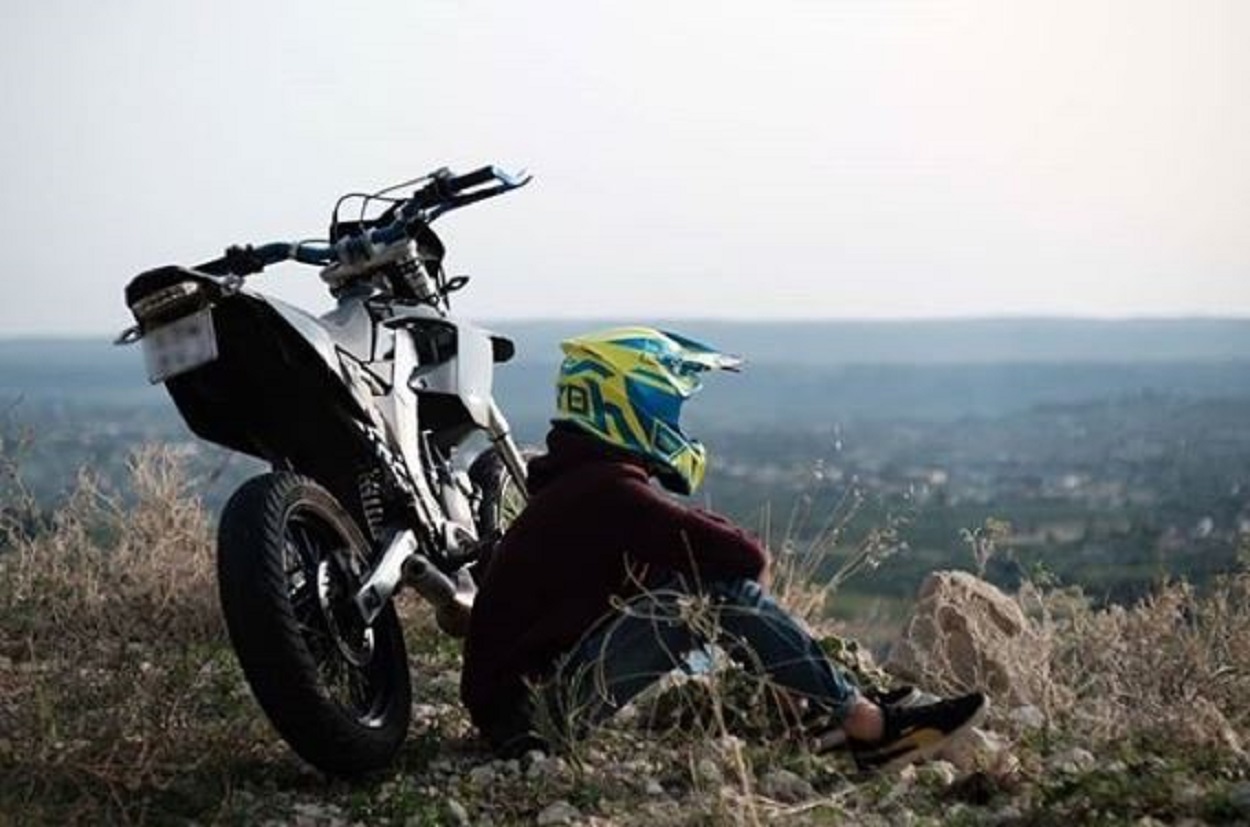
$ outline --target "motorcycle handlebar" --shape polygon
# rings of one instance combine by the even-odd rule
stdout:
[[[457,193],[466,189],[498,180],[493,166],[486,166],[460,176],[449,179],[446,184],[450,190]]]
[[[397,218],[389,223],[343,239],[334,244],[315,242],[277,242],[260,245],[231,246],[223,257],[197,265],[195,269],[209,274],[246,276],[261,272],[268,266],[289,260],[311,265],[326,266],[369,247],[390,245],[408,235],[410,223],[417,219],[428,224],[446,212],[518,188],[529,182],[530,176],[523,171],[514,175],[493,166],[486,166],[460,176],[454,176],[444,169],[432,174],[429,182],[400,207]]]

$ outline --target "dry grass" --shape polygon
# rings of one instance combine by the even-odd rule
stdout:
[[[875,525],[852,542],[849,538],[853,521],[864,515],[865,495],[857,486],[847,486],[830,502],[821,502],[814,494],[804,493],[798,497],[779,533],[773,523],[771,508],[765,508],[761,521],[761,536],[769,543],[773,556],[770,572],[770,592],[791,614],[814,628],[828,626],[827,609],[829,601],[842,585],[859,574],[876,569],[896,554],[907,551],[901,535],[914,516],[909,507],[886,515]]]
[[[351,787],[331,784],[299,765],[266,724],[239,673],[219,619],[209,519],[175,461],[157,448],[136,455],[126,497],[105,489],[87,473],[51,521],[41,524],[7,465],[6,520],[0,554],[0,823],[260,823],[271,817],[288,824],[313,804],[323,814],[306,823],[446,823],[442,801],[455,796],[474,815],[501,824],[528,823],[557,796],[612,824],[765,823],[784,816],[792,823],[854,823],[899,817],[901,801],[937,825],[951,814],[950,796],[926,798],[923,787],[901,794],[893,785],[851,785],[843,761],[809,755],[793,732],[793,709],[782,693],[723,658],[709,674],[660,687],[572,754],[568,768],[535,777],[497,762],[496,780],[478,785],[469,776],[490,759],[457,704],[458,646],[435,632],[424,606],[402,606],[415,676],[414,730],[390,778]],[[1049,719],[1048,744],[1018,741],[1023,759],[1061,744],[1082,744],[1104,758],[1124,740],[1151,744],[1150,759],[1171,765],[1197,753],[1242,761],[1240,747],[1250,735],[1250,574],[1240,574],[1201,594],[1182,584],[1167,584],[1140,606],[1095,610],[1077,591],[1028,586],[1015,596],[1036,643],[1027,660],[1044,664],[1050,693],[1041,703]],[[896,521],[848,552],[844,543],[854,497],[826,511],[808,504],[790,520],[786,535],[824,538],[781,552],[773,583],[783,602],[820,630],[827,598],[846,578],[901,548]],[[1078,812],[1072,780],[1053,781],[1042,772],[1013,803],[1045,824],[1048,810]],[[814,786],[813,799],[784,805],[760,793],[763,778],[777,769],[791,769]],[[1215,813],[1223,803],[1204,804],[1144,803],[1134,813]],[[1110,807],[1135,800],[1131,772],[1105,797]],[[1201,769],[1182,773],[1177,784],[1210,783]],[[829,570],[825,555],[837,557],[836,576],[812,583],[814,573]],[[643,792],[645,778],[663,783],[663,796]],[[842,653],[849,667],[862,655]],[[1148,762],[1142,772],[1163,772]]]
[[[1177,744],[1224,748],[1239,754],[1250,733],[1250,572],[1222,578],[1208,593],[1200,594],[1185,583],[1168,583],[1135,606],[1092,611],[1069,597],[1061,613],[1048,622],[1055,679],[1069,689],[1073,703],[1063,712],[1071,729],[1097,740],[1110,741],[1130,737],[1157,738]]]
[[[1240,760],[1250,734],[1250,572],[1228,575],[1202,594],[1184,582],[1165,583],[1136,605],[1095,608],[1078,587],[1041,586],[1028,582],[993,611],[959,600],[932,608],[924,628],[904,631],[912,639],[919,684],[942,695],[982,689],[997,701],[993,721],[1010,730],[1009,713],[1021,704],[1038,707],[1059,742],[1096,749],[1126,741],[1155,742],[1182,753],[1190,749],[1218,749],[1229,759]],[[974,654],[965,643],[969,637],[979,642]]]
[[[6,526],[6,551],[0,558],[0,807],[9,812],[41,812],[52,806],[59,821],[91,821],[108,812],[110,822],[143,821],[142,805],[128,803],[137,789],[171,789],[177,780],[218,761],[246,759],[250,744],[266,743],[256,735],[259,722],[227,646],[217,607],[208,518],[170,455],[153,447],[139,452],[131,462],[131,501],[104,490],[90,474],[81,473],[76,488],[46,529],[30,533],[15,522]]]

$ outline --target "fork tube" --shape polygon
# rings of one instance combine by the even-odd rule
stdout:
[[[519,491],[524,498],[528,501],[528,489],[526,483],[526,465],[519,449],[512,438],[509,425],[502,411],[493,399],[489,402],[489,425],[488,430],[490,437]]]

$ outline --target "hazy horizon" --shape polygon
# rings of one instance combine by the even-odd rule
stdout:
[[[640,319],[606,315],[600,316],[571,315],[565,316],[504,316],[471,318],[453,309],[453,316],[477,325],[489,327],[495,323],[527,326],[585,324],[588,328],[597,325],[643,324],[664,326],[684,323],[753,326],[831,326],[848,325],[887,326],[900,325],[925,326],[1003,324],[1082,324],[1116,326],[1143,324],[1185,325],[1190,324],[1250,324],[1250,312],[1243,315],[1195,314],[1186,315],[1146,314],[1120,316],[1008,314],[973,316],[821,317],[774,317],[700,316],[660,317]],[[0,341],[77,341],[107,339],[111,345],[121,329],[91,330],[73,332],[33,331],[12,333],[0,330]]]

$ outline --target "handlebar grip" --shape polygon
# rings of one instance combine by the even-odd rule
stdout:
[[[451,192],[456,193],[472,187],[478,186],[498,180],[494,166],[486,166],[460,176],[449,179],[444,183]]]
[[[237,245],[229,247],[221,258],[196,265],[194,269],[213,275],[228,275],[247,276],[262,272],[268,266],[293,258],[293,245],[277,242],[254,247],[250,245]]]

